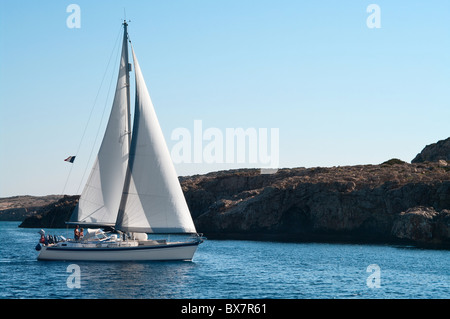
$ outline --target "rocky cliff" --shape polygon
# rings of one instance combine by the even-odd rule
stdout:
[[[412,161],[412,163],[419,163],[429,161],[436,162],[440,160],[445,161],[450,161],[450,137],[448,138],[426,146]]]
[[[444,243],[448,243],[450,236],[450,210],[443,210],[439,213],[432,208],[426,207],[415,207],[399,214],[394,221],[392,229],[392,234],[397,238],[411,240],[422,245],[426,245],[430,246],[435,244],[440,245]]]
[[[17,196],[4,198],[0,198],[0,221],[22,221],[26,218],[33,215],[42,213],[45,209],[45,205],[46,206],[58,200],[62,197],[61,195],[33,196],[26,195],[24,196]]]
[[[78,201],[79,196],[67,196],[67,195],[45,206],[40,209],[40,213],[36,213],[24,219],[22,223],[18,227],[31,228],[62,228],[66,227],[65,222],[69,220],[70,216]]]
[[[261,175],[259,170],[243,170],[227,171],[183,178],[182,186],[198,230],[211,238],[239,238],[314,241],[371,242],[392,242],[407,241],[419,243],[413,234],[414,225],[408,225],[400,232],[399,223],[408,223],[414,220],[404,217],[410,213],[409,209],[420,206],[429,207],[445,217],[433,218],[430,222],[442,231],[432,232],[432,242],[445,246],[450,243],[448,232],[450,225],[445,209],[450,208],[450,168],[442,163],[410,164],[394,161],[390,161],[380,165],[367,165],[325,168],[299,168],[279,170],[276,174]],[[421,240],[421,245],[431,241]]]

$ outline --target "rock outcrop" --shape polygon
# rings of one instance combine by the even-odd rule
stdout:
[[[450,210],[443,210],[439,212],[432,208],[428,207],[414,207],[398,215],[395,220],[392,229],[392,234],[396,237],[402,239],[408,239],[423,245],[437,245],[450,244]]]
[[[19,227],[30,228],[62,228],[66,227],[65,222],[69,220],[70,216],[78,201],[79,196],[67,196],[67,195],[57,201],[43,207],[42,206],[41,212],[28,217],[19,225]]]
[[[412,163],[419,163],[428,161],[433,162],[442,161],[442,163],[450,162],[450,137],[448,138],[426,146],[412,161]]]
[[[62,198],[62,195],[33,196],[26,195],[24,196],[16,196],[4,198],[0,198],[0,221],[22,221],[26,218],[33,215],[42,213],[45,207],[46,206]]]
[[[305,168],[283,169],[272,175],[261,175],[258,170],[242,170],[221,172],[189,177],[182,180],[183,189],[198,230],[211,238],[238,238],[261,239],[364,242],[393,242],[403,239],[417,242],[413,237],[398,236],[392,229],[399,215],[412,207],[421,206],[431,207],[439,211],[450,208],[450,171],[437,163],[415,164],[391,164],[322,168]]]

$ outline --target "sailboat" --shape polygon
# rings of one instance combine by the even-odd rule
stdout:
[[[119,71],[115,94],[110,115],[100,148],[89,177],[78,202],[67,224],[88,227],[83,239],[66,239],[50,244],[40,244],[35,248],[39,251],[38,260],[84,260],[107,261],[156,260],[192,260],[198,246],[204,239],[196,230],[173,164],[137,59],[127,31],[128,24],[124,20],[123,25],[124,30]],[[131,127],[130,96],[130,78],[131,66],[128,55],[128,41],[130,43],[134,65],[136,87],[135,92],[135,107],[133,125]],[[169,234],[169,239],[149,239],[149,234]],[[174,237],[179,239],[170,241]]]

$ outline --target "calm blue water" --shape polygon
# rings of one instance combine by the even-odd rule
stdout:
[[[200,245],[193,262],[79,262],[81,288],[68,288],[67,279],[73,273],[66,271],[71,262],[45,262],[36,260],[37,254],[34,248],[39,238],[38,229],[20,229],[17,222],[0,222],[0,298],[120,298],[193,298],[197,299],[236,298],[282,298],[287,299],[370,298],[450,298],[450,251],[426,250],[409,247],[397,247],[377,245],[365,245],[255,242],[251,241],[222,241],[208,240]],[[367,282],[368,276],[376,276],[377,273],[367,272],[367,267],[375,263],[379,268],[379,288],[369,288]],[[46,233],[71,236],[70,230],[50,230]],[[376,281],[368,280],[372,286]]]

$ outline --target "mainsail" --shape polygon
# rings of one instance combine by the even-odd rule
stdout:
[[[197,233],[186,202],[149,94],[133,48],[132,49],[136,81],[135,110],[132,135],[130,143],[129,86],[128,73],[127,24],[124,22],[124,36],[122,54],[116,92],[111,114],[101,147],[90,176],[79,202],[71,218],[71,222],[90,223],[100,225],[110,225],[121,231],[156,233]]]

